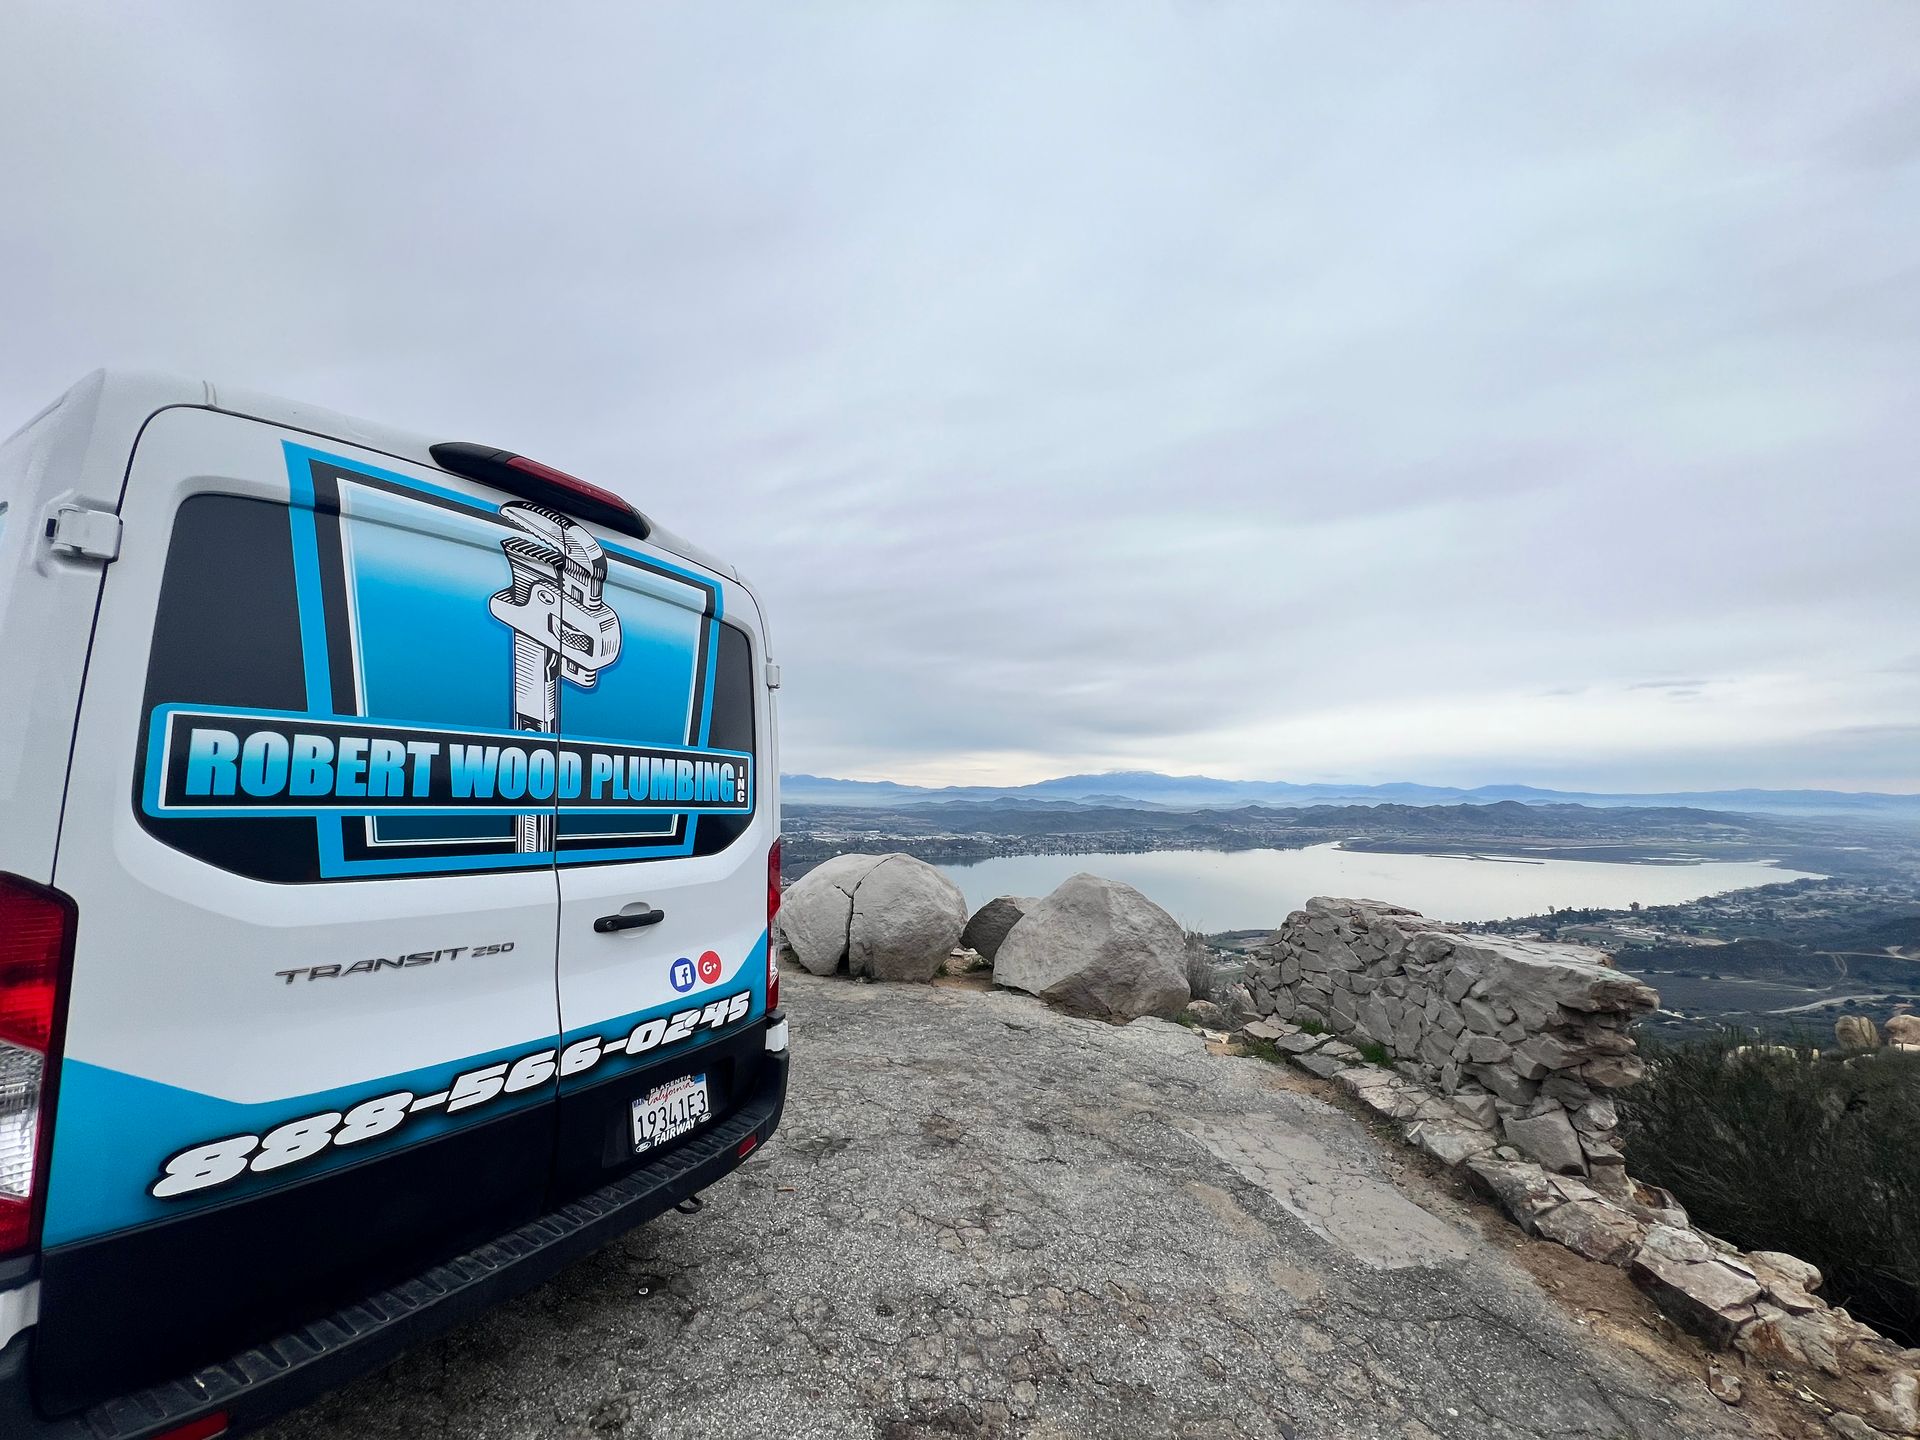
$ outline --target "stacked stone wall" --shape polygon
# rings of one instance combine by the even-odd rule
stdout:
[[[1612,1092],[1639,1079],[1644,1071],[1628,1026],[1659,1003],[1654,990],[1614,969],[1605,953],[1585,947],[1465,933],[1406,909],[1373,901],[1316,898],[1292,914],[1248,968],[1250,989],[1260,1013],[1295,1025],[1316,1024],[1354,1044],[1377,1044],[1401,1073],[1444,1094],[1463,1120],[1509,1143],[1553,1172],[1585,1176],[1601,1193],[1627,1193]]]

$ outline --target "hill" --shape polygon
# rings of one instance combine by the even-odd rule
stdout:
[[[1822,790],[1736,790],[1659,793],[1608,793],[1561,791],[1522,785],[1488,785],[1469,789],[1401,782],[1374,785],[1231,780],[1199,775],[1176,776],[1137,771],[1063,776],[1019,786],[963,786],[929,787],[798,774],[782,776],[784,798],[794,804],[891,807],[949,800],[1040,800],[1087,804],[1124,804],[1192,809],[1256,806],[1298,808],[1332,804],[1417,806],[1506,803],[1530,806],[1573,804],[1601,808],[1700,808],[1745,813],[1853,815],[1920,828],[1920,795]]]
[[[1291,848],[1334,841],[1361,850],[1470,854],[1497,848],[1500,853],[1655,863],[1704,859],[1768,859],[1793,852],[1781,820],[1682,807],[1611,808],[1501,801],[1489,804],[1413,805],[1397,802],[1286,807],[1250,805],[1192,808],[1080,802],[1021,796],[1005,798],[947,798],[886,805],[824,805],[789,802],[784,819],[785,861],[794,877],[835,853],[899,850],[936,864],[963,864],[1005,854],[1121,852],[1179,849]]]

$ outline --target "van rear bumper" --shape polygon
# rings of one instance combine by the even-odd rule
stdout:
[[[760,1086],[724,1120],[642,1169],[578,1198],[510,1233],[296,1330],[179,1379],[112,1399],[58,1420],[40,1419],[32,1405],[28,1348],[34,1331],[22,1332],[0,1354],[0,1435],[21,1440],[146,1440],[221,1410],[229,1416],[228,1436],[248,1431],[388,1361],[413,1344],[431,1338],[543,1282],[574,1262],[716,1182],[741,1164],[746,1142],[762,1143],[774,1133],[783,1113],[789,1064],[786,1052],[765,1054]]]

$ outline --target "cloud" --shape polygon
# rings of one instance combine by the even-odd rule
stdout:
[[[1309,7],[705,6],[694,9],[469,6],[459,27],[394,6],[18,5],[0,23],[16,75],[0,99],[0,281],[7,299],[0,408],[20,419],[103,360],[181,369],[445,436],[506,444],[623,491],[664,522],[736,561],[765,591],[785,672],[783,731],[789,769],[923,779],[1013,779],[1120,764],[1262,776],[1616,784],[1862,783],[1920,789],[1913,751],[1836,739],[1920,712],[1911,636],[1920,601],[1913,375],[1920,356],[1920,147],[1919,12],[1892,6],[1813,15],[1795,6],[1440,8],[1331,4]]]

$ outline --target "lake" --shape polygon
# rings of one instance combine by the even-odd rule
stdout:
[[[1435,919],[1454,921],[1502,919],[1568,907],[1623,908],[1636,900],[1644,905],[1678,903],[1717,893],[1811,877],[1764,862],[1645,863],[1379,853],[1343,850],[1336,842],[1301,848],[996,857],[973,865],[940,867],[962,888],[972,909],[1001,894],[1044,896],[1071,874],[1089,872],[1133,885],[1191,929],[1209,932],[1277,927],[1287,914],[1313,895],[1371,898],[1409,907]]]

